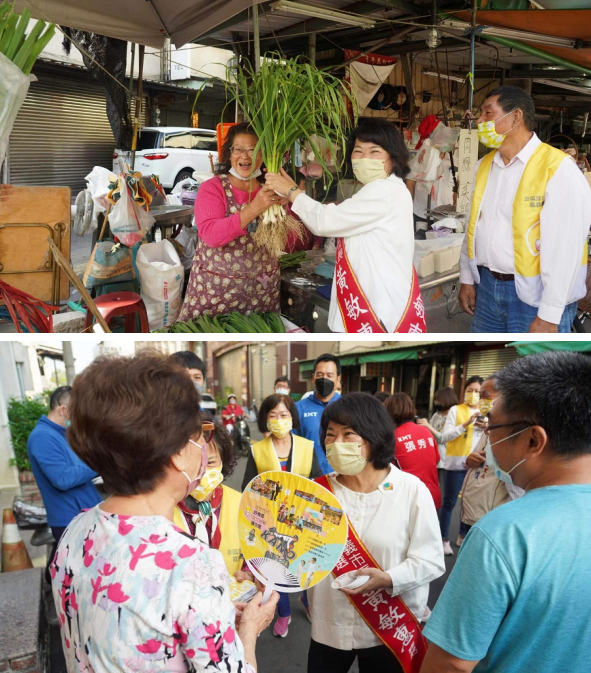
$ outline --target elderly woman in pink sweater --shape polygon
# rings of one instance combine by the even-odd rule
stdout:
[[[263,178],[261,173],[262,157],[254,152],[258,139],[246,123],[231,127],[223,147],[216,176],[200,185],[195,204],[195,219],[199,238],[186,293],[180,316],[182,321],[205,314],[214,315],[237,311],[252,311],[263,312],[279,310],[280,273],[278,260],[255,242],[251,234],[256,230],[256,218],[275,203],[285,205],[288,201],[267,190],[261,189]]]

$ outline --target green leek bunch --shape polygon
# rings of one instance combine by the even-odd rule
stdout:
[[[344,151],[346,140],[354,121],[347,106],[349,100],[356,115],[357,106],[352,93],[346,88],[341,80],[303,60],[283,58],[279,53],[269,53],[262,59],[259,72],[249,63],[227,68],[226,79],[226,89],[230,105],[237,104],[244,118],[248,121],[258,138],[257,150],[261,151],[264,164],[269,172],[278,173],[283,165],[286,152],[293,150],[295,143],[308,141],[328,177],[333,180],[314,139],[318,137],[325,138],[334,157]],[[254,240],[277,256],[283,251],[289,232],[293,230],[301,231],[299,222],[289,216],[281,205],[273,205],[260,217]]]
[[[40,19],[26,37],[25,32],[31,19],[31,13],[25,8],[20,16],[14,12],[11,4],[5,2],[0,5],[0,52],[16,65],[25,75],[29,75],[34,65],[36,60],[52,38],[55,32],[54,23],[47,24]]]

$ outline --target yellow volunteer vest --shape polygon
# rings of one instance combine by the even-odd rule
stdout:
[[[446,449],[446,456],[468,456],[472,451],[474,424],[470,424],[463,434],[451,442],[447,442]],[[460,425],[467,421],[476,412],[465,404],[461,404],[457,406],[456,426]]]
[[[539,305],[543,290],[540,266],[541,235],[540,230],[540,214],[544,201],[547,184],[567,155],[562,151],[542,142],[534,152],[525,167],[514,199],[512,221],[514,252],[514,269],[517,294],[522,301],[534,306]],[[481,210],[482,202],[496,150],[483,157],[477,172],[467,232],[467,245],[469,262],[474,278],[479,278],[475,260],[475,233]],[[586,267],[588,254],[586,241],[583,247],[582,266]],[[568,301],[576,301],[577,297]]]
[[[231,577],[237,571],[242,569],[243,561],[240,546],[237,523],[241,493],[229,487],[222,485],[223,493],[218,524],[221,535],[221,540],[219,550],[223,556],[226,567]],[[187,523],[183,514],[179,508],[175,506],[174,515],[174,524],[186,532],[190,533]]]
[[[314,449],[314,443],[310,440],[293,434],[293,444],[291,460],[291,472],[309,479],[312,468]],[[276,470],[281,470],[281,465],[271,441],[271,437],[268,437],[252,445],[252,452],[257,468],[259,474],[267,471]]]

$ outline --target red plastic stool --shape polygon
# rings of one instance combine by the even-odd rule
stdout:
[[[136,316],[140,317],[140,332],[145,333],[150,332],[147,313],[145,305],[140,295],[134,292],[118,292],[101,295],[95,298],[94,301],[99,311],[107,324],[116,316],[125,315],[125,333],[137,333],[136,324]],[[84,326],[84,331],[92,329],[94,317],[91,311],[87,310]]]

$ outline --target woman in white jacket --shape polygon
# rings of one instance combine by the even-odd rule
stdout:
[[[266,188],[288,197],[294,212],[314,235],[339,238],[329,316],[329,327],[334,332],[426,332],[424,309],[413,264],[414,244],[413,210],[412,199],[403,179],[408,173],[408,152],[401,135],[393,124],[382,119],[366,119],[361,121],[349,140],[347,156],[357,180],[364,185],[355,195],[339,204],[321,204],[306,195],[285,171],[266,175]]]

